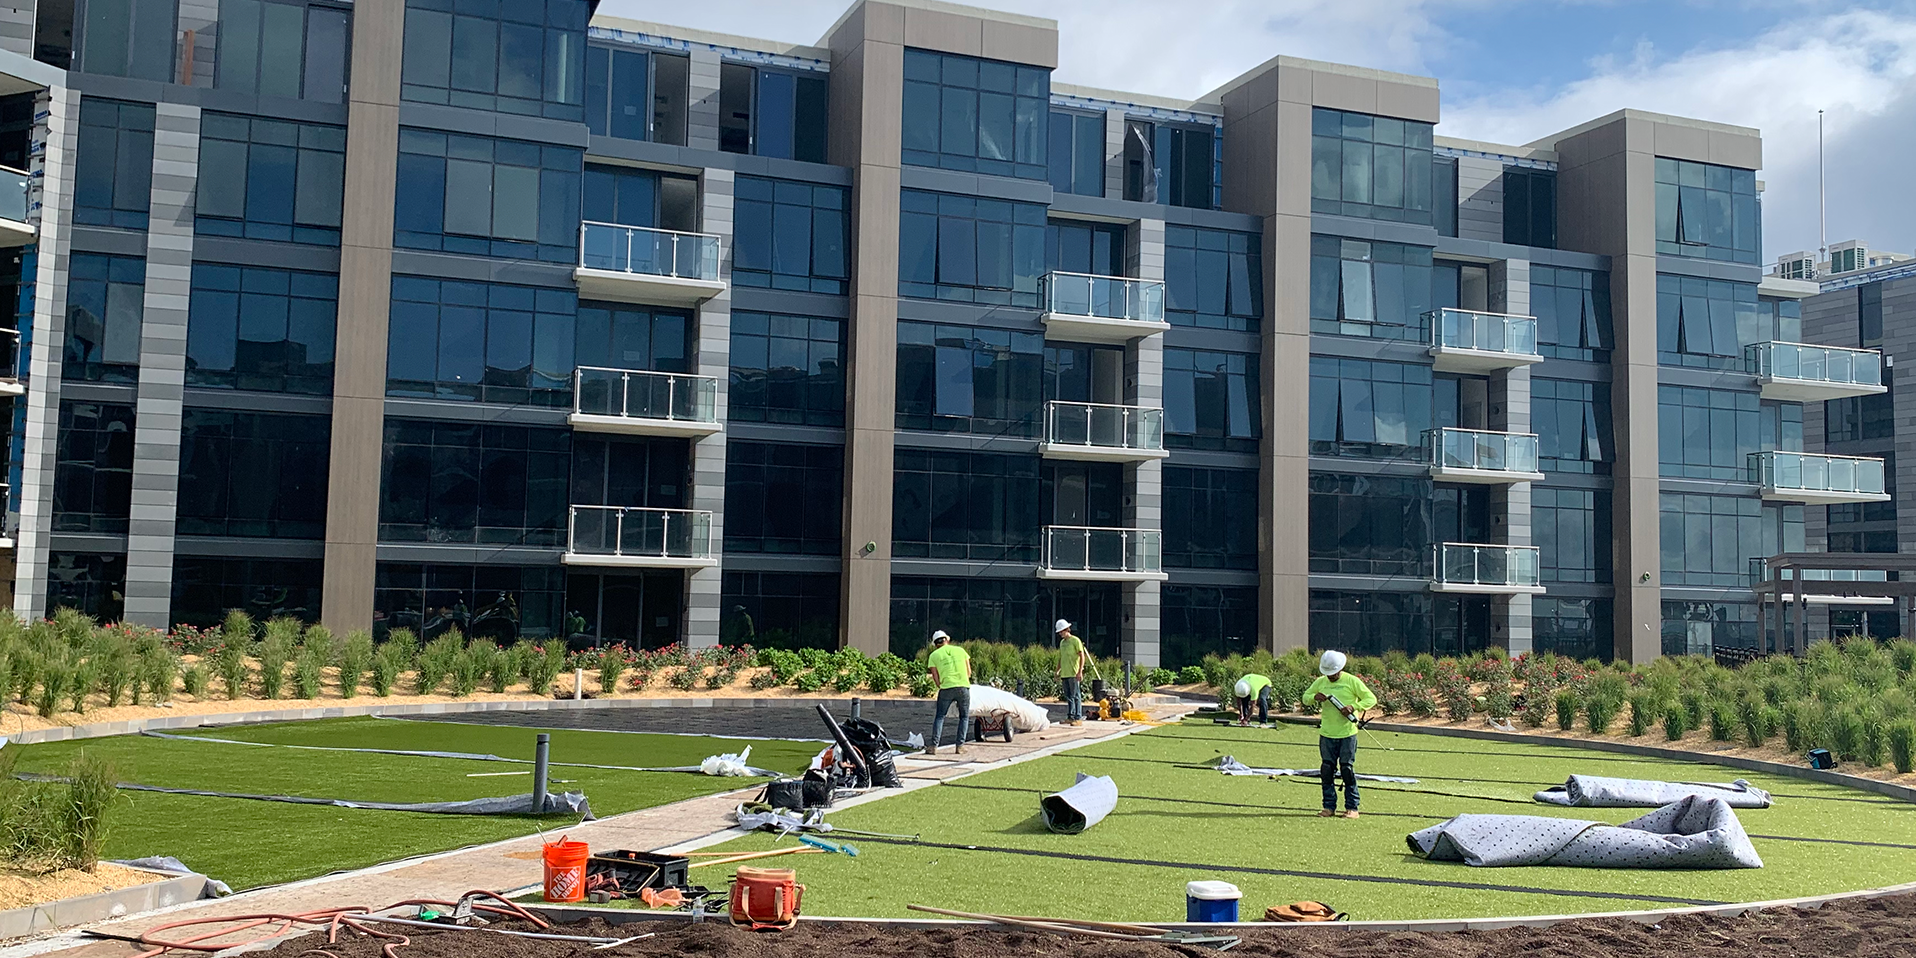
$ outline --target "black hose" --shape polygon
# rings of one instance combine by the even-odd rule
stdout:
[[[815,707],[819,715],[827,726],[844,757],[839,760],[848,760],[858,769],[860,777],[859,787],[870,787],[872,783],[872,775],[863,753],[852,745],[848,737],[840,725],[822,703]]]

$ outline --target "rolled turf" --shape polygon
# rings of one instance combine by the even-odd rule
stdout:
[[[1916,806],[1851,789],[1694,763],[1616,756],[1564,747],[1540,747],[1391,733],[1366,734],[1359,747],[1360,771],[1421,778],[1419,785],[1364,784],[1362,819],[1320,819],[1316,780],[1234,777],[1187,767],[1228,753],[1255,767],[1314,767],[1317,761],[1315,728],[1238,729],[1206,723],[1153,730],[833,813],[829,819],[846,828],[924,835],[923,847],[847,836],[864,853],[855,860],[827,854],[796,859],[810,915],[905,916],[911,902],[972,911],[1128,920],[1181,919],[1185,881],[1222,878],[1244,889],[1243,913],[1254,918],[1268,905],[1307,899],[1324,901],[1359,918],[1395,919],[1617,911],[1691,902],[1753,901],[1868,888],[1916,880]],[[1529,802],[1531,793],[1575,773],[1687,781],[1726,781],[1740,776],[1781,796],[1774,808],[1738,811],[1767,866],[1759,870],[1688,872],[1555,868],[1480,868],[1418,860],[1404,846],[1406,833],[1464,812],[1542,815],[1621,822],[1642,812],[1558,808]],[[1115,813],[1076,837],[1048,834],[1037,819],[1039,794],[1067,787],[1077,771],[1112,775],[1121,793]],[[754,836],[721,847],[748,850],[775,846],[770,836]]]

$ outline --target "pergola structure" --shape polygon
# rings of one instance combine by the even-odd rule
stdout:
[[[1758,601],[1758,621],[1765,633],[1761,643],[1765,651],[1804,652],[1808,619],[1807,605],[1895,605],[1902,617],[1905,635],[1916,635],[1916,554],[1890,553],[1781,553],[1760,561],[1763,567],[1752,586]],[[1785,633],[1786,615],[1794,627]]]

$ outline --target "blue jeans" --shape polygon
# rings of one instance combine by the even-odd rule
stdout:
[[[956,730],[955,745],[962,746],[970,719],[969,712],[970,690],[969,685],[954,688],[940,689],[936,698],[934,719],[930,738],[927,743],[928,748],[935,749],[941,745],[946,709],[952,706],[956,707]]]
[[[1345,809],[1355,812],[1359,807],[1359,793],[1355,769],[1356,747],[1356,735],[1344,738],[1319,737],[1321,766],[1320,777],[1322,792],[1322,807],[1326,810],[1334,810],[1336,806],[1336,779],[1340,771],[1345,790]]]
[[[1079,721],[1083,719],[1083,704],[1081,700],[1081,676],[1067,676],[1061,677],[1062,687],[1061,698],[1066,705],[1066,721]]]
[[[1269,724],[1269,710],[1272,703],[1272,690],[1268,686],[1260,690],[1255,702],[1259,724]],[[1250,697],[1238,697],[1237,702],[1241,722],[1249,723],[1252,711],[1253,703]]]

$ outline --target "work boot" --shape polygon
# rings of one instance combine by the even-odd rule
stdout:
[[[1359,812],[1355,809],[1350,809],[1343,812],[1343,817],[1347,819],[1355,819],[1359,818]]]
[[[933,745],[929,745],[924,748],[923,754],[928,755],[937,755],[937,746]]]
[[[954,746],[954,754],[964,754],[964,748],[962,744],[958,744]]]
[[[1318,814],[1319,817],[1337,817],[1337,812],[1333,809],[1323,809]]]

